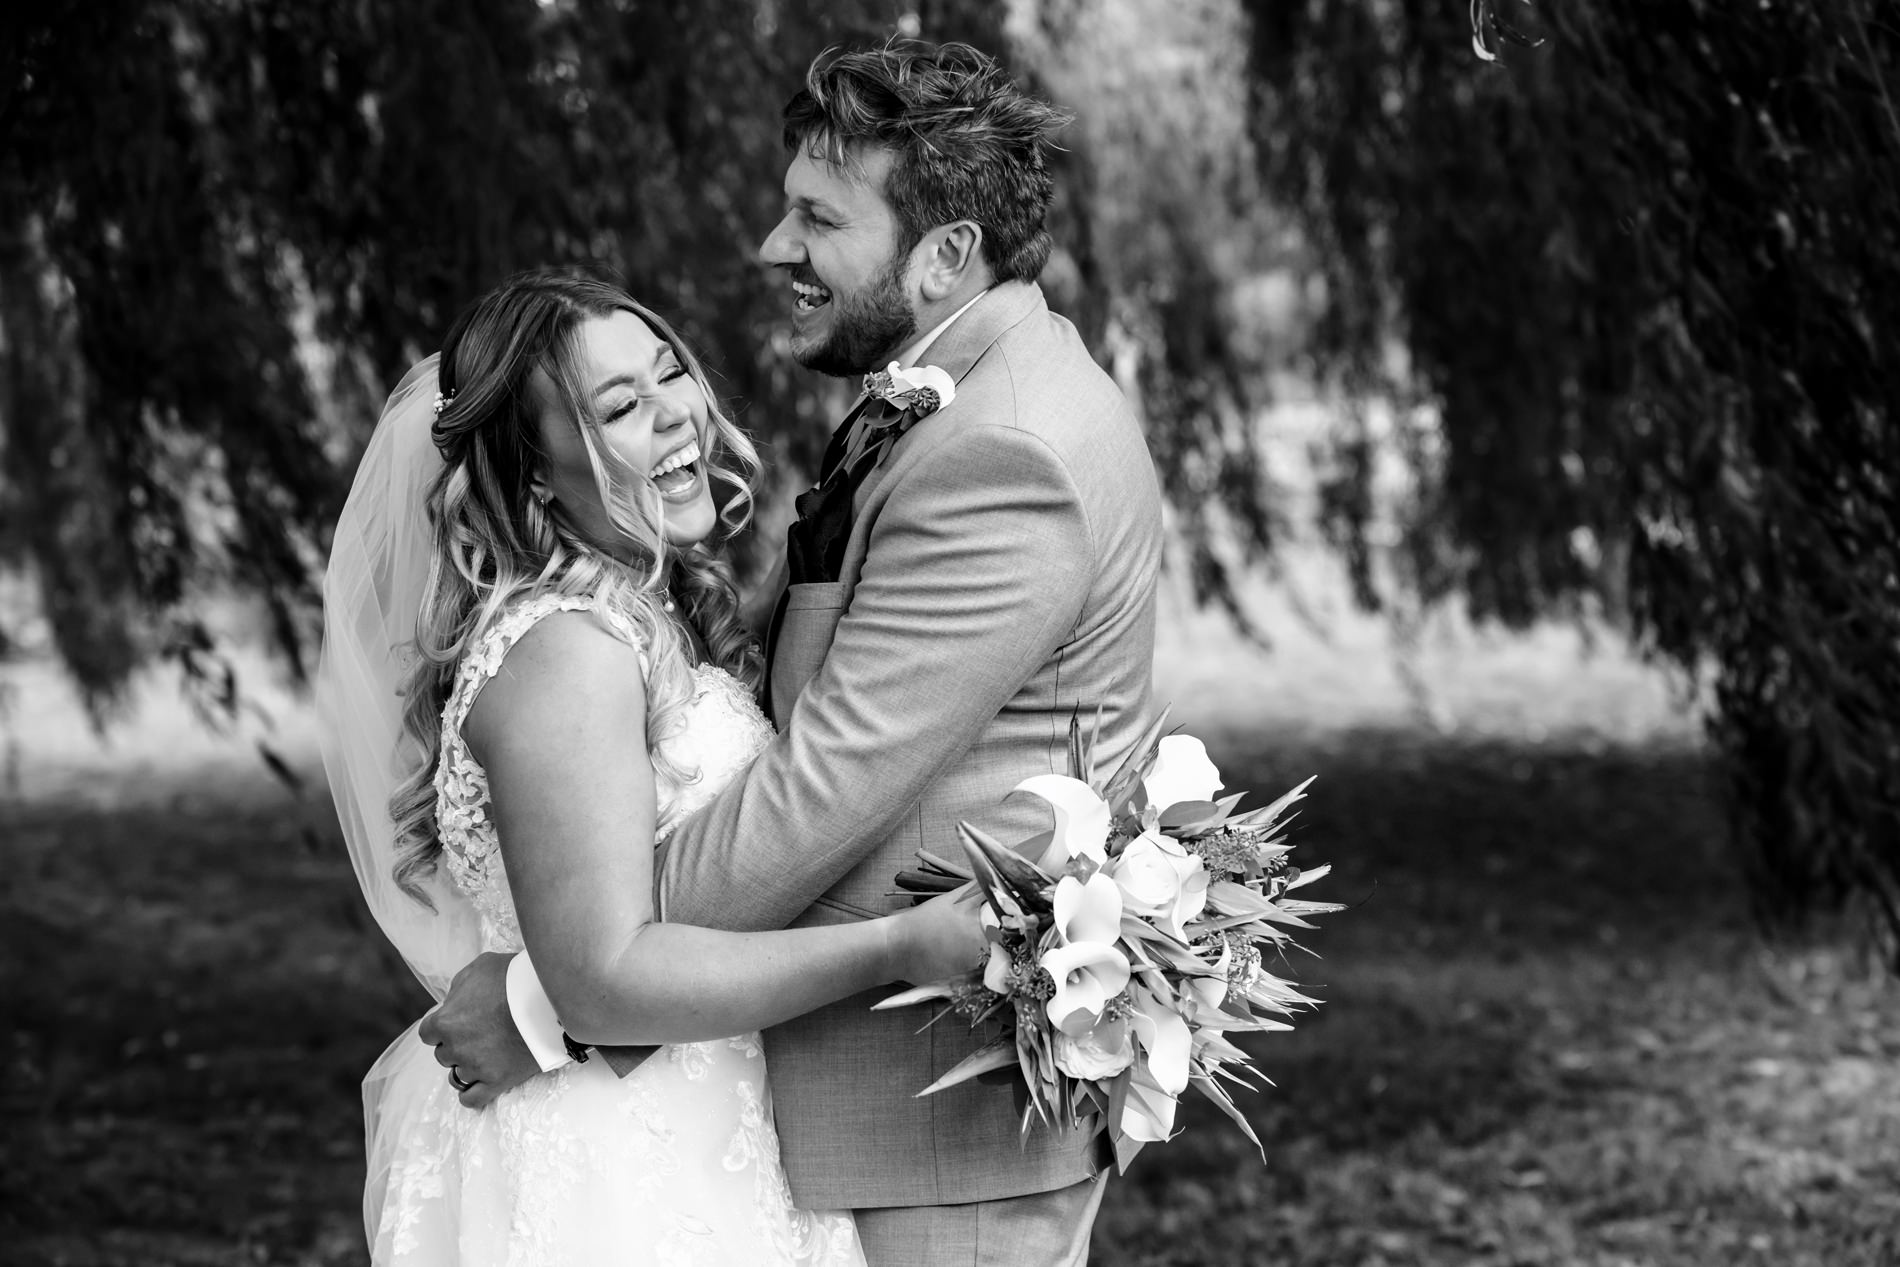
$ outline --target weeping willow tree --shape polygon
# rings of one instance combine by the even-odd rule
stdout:
[[[1218,604],[1245,632],[1256,633],[1234,583],[1240,568],[1272,562],[1274,547],[1290,527],[1255,426],[1280,351],[1249,310],[1247,298],[1255,283],[1287,267],[1286,215],[1266,197],[1249,129],[1247,23],[1233,0],[1043,0],[1014,5],[1013,49],[1055,98],[1075,107],[1078,118],[1068,134],[1061,239],[1074,274],[1044,278],[1057,308],[1075,316],[1144,419],[1165,495],[1175,513],[1180,563],[1198,602]]]
[[[836,387],[797,369],[784,348],[783,297],[755,264],[757,242],[780,212],[779,105],[821,48],[906,34],[969,41],[1004,56],[1033,88],[1088,96],[1096,119],[1130,120],[1129,100],[1163,104],[1181,76],[1079,76],[1072,46],[1101,16],[1095,4],[863,0],[415,0],[367,6],[324,0],[61,0],[8,16],[0,52],[0,483],[0,564],[31,572],[59,655],[101,717],[139,666],[167,655],[215,705],[234,699],[203,617],[207,593],[232,590],[261,597],[288,665],[306,666],[325,538],[383,389],[437,340],[459,305],[520,266],[577,260],[610,268],[706,348],[725,389],[786,469],[810,468],[838,402]],[[1109,125],[1073,131],[1060,154],[1060,248],[1048,284],[1097,345],[1141,346],[1129,384],[1145,394],[1165,478],[1189,514],[1194,569],[1204,594],[1227,594],[1204,507],[1222,489],[1254,548],[1268,543],[1250,440],[1236,445],[1249,387],[1209,296],[1219,243],[1246,242],[1234,213],[1252,166],[1224,162],[1220,198],[1199,198],[1194,158],[1245,132],[1240,60],[1228,57],[1220,135],[1185,120],[1136,136]],[[1168,157],[1168,179],[1131,189],[1127,170],[1144,152]],[[1124,71],[1141,46],[1125,28],[1097,49]],[[1142,0],[1153,31],[1170,23],[1170,6]],[[1192,60],[1196,28],[1170,36]]]
[[[1517,0],[1472,5],[1483,61],[1463,10],[1405,0],[1253,0],[1251,10],[1256,133],[1269,186],[1295,212],[1329,300],[1314,340],[1320,370],[1354,392],[1383,391],[1431,405],[1443,444],[1419,464],[1423,488],[1406,524],[1405,580],[1427,595],[1460,594],[1478,614],[1517,624],[1588,601],[1626,618],[1649,649],[1710,679],[1709,728],[1726,766],[1737,828],[1761,915],[1779,925],[1845,902],[1864,902],[1900,949],[1900,380],[1890,346],[1900,312],[1900,6],[1875,0],[1740,6],[1707,0],[1555,0],[1532,11]],[[1366,467],[1352,464],[1332,504],[1339,538],[1364,545]],[[1368,447],[1347,419],[1346,452]]]
[[[519,267],[570,261],[603,266],[684,325],[767,438],[785,440],[794,460],[822,438],[795,424],[820,408],[822,390],[773,343],[782,305],[752,263],[760,234],[776,219],[782,157],[776,108],[821,47],[906,27],[1000,45],[1001,7],[978,0],[922,6],[794,0],[414,0],[377,6],[297,0],[56,0],[0,18],[0,567],[31,573],[56,652],[102,717],[138,666],[168,655],[229,701],[202,615],[207,593],[233,590],[261,598],[288,665],[305,667],[324,543],[382,392],[414,358],[433,348],[459,306]]]
[[[1769,918],[1863,897],[1900,931],[1900,647],[1894,394],[1881,339],[1900,325],[1900,141],[1892,0],[1738,7],[1709,0],[1550,0],[1527,48],[1506,38],[1533,16],[1521,0],[1461,6],[1406,0],[408,0],[49,0],[0,18],[0,568],[33,576],[57,653],[102,713],[138,666],[167,654],[228,703],[203,616],[206,595],[232,589],[262,598],[288,664],[306,664],[325,537],[382,392],[471,296],[523,265],[582,260],[613,268],[705,348],[745,420],[788,468],[808,467],[836,399],[785,353],[781,301],[753,257],[780,204],[777,106],[821,47],[903,33],[976,42],[1081,115],[1059,158],[1058,250],[1044,284],[1141,404],[1198,594],[1232,608],[1231,566],[1266,557],[1280,529],[1252,425],[1269,368],[1243,303],[1245,287],[1271,269],[1310,268],[1325,298],[1307,342],[1315,373],[1349,402],[1388,397],[1434,425],[1397,434],[1418,475],[1395,570],[1374,571],[1371,415],[1346,411],[1322,513],[1367,602],[1459,599],[1510,625],[1592,604],[1629,623],[1648,648],[1711,678],[1710,727],[1733,779],[1738,835]]]

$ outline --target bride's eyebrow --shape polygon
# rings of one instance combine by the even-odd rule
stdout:
[[[598,384],[594,390],[594,396],[596,400],[616,387],[625,386],[637,386],[639,381],[636,375],[623,373],[611,377]],[[656,350],[653,360],[654,368],[659,367],[667,358],[675,355],[674,350],[669,343],[662,341]]]

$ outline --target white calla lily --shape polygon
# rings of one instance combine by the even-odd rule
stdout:
[[[1228,978],[1233,962],[1232,946],[1222,938],[1219,957],[1210,965],[1218,975],[1211,977],[1191,977],[1184,982],[1185,988],[1194,999],[1200,1009],[1211,1010],[1219,1008],[1225,1000],[1229,990]]]
[[[1046,1005],[1047,1016],[1057,1028],[1072,1035],[1086,1032],[1098,1021],[1107,1002],[1125,988],[1131,975],[1127,958],[1116,946],[1099,942],[1078,942],[1047,951],[1040,962],[1055,981],[1055,992]]]
[[[1164,1142],[1170,1137],[1178,1101],[1177,1097],[1160,1089],[1138,1063],[1129,1085],[1120,1123],[1123,1134],[1129,1139],[1142,1143]]]
[[[1106,845],[1110,824],[1109,807],[1088,784],[1066,776],[1050,774],[1034,776],[1017,785],[1013,792],[1025,792],[1038,797],[1050,805],[1054,815],[1054,837],[1042,865],[1047,869],[1058,868],[1077,856],[1086,856],[1098,864],[1106,862]]]
[[[989,948],[988,957],[983,976],[983,983],[985,988],[997,994],[1007,994],[1009,990],[1011,959],[1009,953],[999,944],[992,943]]]
[[[1053,898],[1053,911],[1056,929],[1064,944],[1093,943],[1112,945],[1119,939],[1123,907],[1122,891],[1108,875],[1098,872],[1085,882],[1070,876],[1063,877],[1056,885]]]
[[[1011,967],[1011,958],[1000,937],[991,937],[989,941],[988,956],[983,978],[984,987],[998,994],[1007,994]],[[987,903],[980,908],[979,919],[987,934],[992,930],[1001,930],[1001,921]]]
[[[1136,1007],[1130,1018],[1137,1041],[1147,1053],[1146,1066],[1157,1088],[1168,1095],[1179,1095],[1188,1086],[1192,1045],[1192,1034],[1185,1020],[1172,1008],[1146,989],[1138,988],[1130,992]]]
[[[949,405],[955,397],[956,389],[955,380],[944,370],[934,365],[918,365],[907,368],[900,367],[896,362],[892,362],[887,369],[894,392],[909,393],[924,389],[932,390],[937,396],[937,409]]]
[[[1218,769],[1211,760],[1201,739],[1186,735],[1171,735],[1159,740],[1157,760],[1142,783],[1150,804],[1163,810],[1184,802],[1213,800],[1223,785]]]

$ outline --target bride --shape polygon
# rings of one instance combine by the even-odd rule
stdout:
[[[772,732],[753,700],[762,660],[713,543],[744,523],[757,461],[750,444],[714,404],[698,362],[663,321],[609,284],[545,271],[515,278],[467,309],[435,358],[413,368],[389,400],[338,526],[326,586],[325,651],[318,684],[326,766],[359,879],[379,923],[434,995],[479,951],[529,949],[572,1043],[664,1045],[624,1079],[600,1059],[567,1065],[472,1110],[457,1100],[472,1084],[437,1066],[412,1026],[365,1078],[369,1168],[364,1211],[375,1263],[862,1264],[849,1214],[794,1210],[779,1164],[758,1030],[885,982],[934,980],[967,967],[983,946],[973,906],[946,898],[874,922],[744,935],[660,922],[652,907],[652,848],[756,756]]]

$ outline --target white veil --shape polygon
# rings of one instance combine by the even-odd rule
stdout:
[[[324,585],[324,641],[315,686],[323,760],[344,838],[365,900],[383,933],[434,998],[441,999],[455,973],[481,951],[478,916],[440,869],[426,885],[433,911],[402,891],[395,882],[396,832],[388,810],[389,796],[423,757],[404,733],[402,687],[432,555],[432,534],[425,510],[426,491],[442,464],[431,437],[437,358],[433,355],[410,369],[389,398],[358,469],[336,530]],[[382,1198],[393,1148],[425,1101],[423,1090],[445,1075],[412,1027],[393,1042],[365,1077],[366,1159],[365,1217],[371,1245],[377,1244]]]
[[[360,465],[335,532],[324,587],[324,640],[315,686],[323,760],[344,837],[363,895],[380,928],[431,995],[441,998],[455,973],[480,951],[479,927],[472,905],[439,873],[427,887],[434,911],[401,890],[392,875],[398,857],[388,798],[423,757],[404,735],[402,687],[432,556],[432,533],[425,511],[426,490],[442,464],[432,439],[437,358],[432,356],[412,367],[389,397]]]

